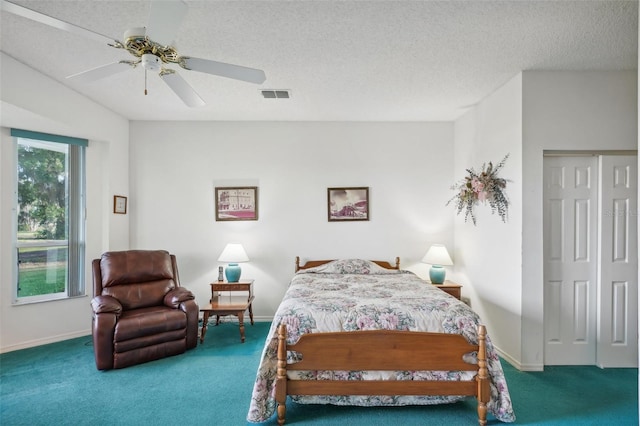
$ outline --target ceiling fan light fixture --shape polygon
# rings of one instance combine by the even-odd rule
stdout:
[[[153,54],[148,53],[141,56],[141,63],[144,69],[150,71],[160,71],[162,62],[159,57]]]

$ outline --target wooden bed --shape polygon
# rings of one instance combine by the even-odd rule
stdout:
[[[282,324],[278,330],[278,363],[276,393],[278,424],[283,425],[285,421],[287,395],[462,395],[475,396],[478,401],[478,420],[480,425],[486,425],[487,404],[490,396],[488,371],[486,367],[485,328],[482,324],[478,331],[479,345],[471,345],[460,335],[438,333],[391,331],[387,330],[309,334],[301,336],[295,345],[286,345],[286,325]],[[424,381],[380,380],[355,381],[347,380],[292,380],[287,377],[287,370],[324,370],[328,371],[343,370],[431,370],[454,371],[477,371],[474,381]],[[463,355],[477,350],[478,365],[463,362]],[[302,354],[302,360],[291,364],[287,363],[287,351],[294,351]]]
[[[487,403],[490,397],[489,376],[486,366],[485,325],[478,326],[478,345],[472,345],[461,335],[439,333],[394,331],[386,330],[320,333],[303,335],[295,345],[288,345],[286,324],[278,326],[277,372],[276,393],[278,424],[283,425],[285,421],[287,395],[455,395],[476,396],[478,403],[478,420],[480,425],[486,425]],[[475,381],[432,381],[375,380],[357,381],[333,380],[295,380],[288,378],[287,371],[294,370],[354,371],[365,370],[391,371],[404,370],[476,371]],[[300,266],[300,258],[296,257],[296,272],[326,264],[333,260],[311,260]],[[395,270],[400,269],[400,259],[396,257],[394,266],[385,261],[371,261],[384,268]],[[287,351],[293,351],[302,354],[302,361],[287,363]],[[471,352],[477,352],[477,365],[464,362],[463,355]]]
[[[503,423],[516,421],[500,359],[480,318],[464,303],[427,283],[412,272],[401,270],[399,257],[394,263],[359,259],[310,260],[301,265],[300,257],[296,257],[294,274],[275,313],[258,368],[247,419],[250,423],[261,423],[276,415],[278,424],[285,424],[286,403],[373,406],[431,405],[453,403],[471,396],[477,398],[477,416],[479,425],[486,425],[488,413]]]

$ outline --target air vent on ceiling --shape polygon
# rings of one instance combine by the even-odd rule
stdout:
[[[290,91],[288,90],[261,90],[262,96],[267,99],[274,99],[278,98],[279,99],[283,98],[286,99],[290,98]]]

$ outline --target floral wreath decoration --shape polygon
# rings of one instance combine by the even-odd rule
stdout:
[[[484,203],[488,201],[492,214],[497,213],[506,224],[509,203],[506,196],[505,191],[507,180],[497,176],[498,172],[502,169],[510,154],[508,154],[494,167],[492,162],[482,164],[482,172],[478,173],[472,168],[466,170],[468,174],[462,181],[453,185],[451,189],[457,191],[456,195],[449,200],[446,205],[455,202],[456,214],[460,214],[464,209],[465,215],[465,222],[471,217],[473,224],[476,225],[476,216],[473,208],[480,202]]]

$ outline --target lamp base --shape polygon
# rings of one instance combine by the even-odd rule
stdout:
[[[432,266],[429,271],[429,275],[431,283],[434,284],[442,284],[445,280],[446,271],[445,268],[439,265],[432,265]]]
[[[241,274],[241,267],[236,263],[229,263],[225,270],[225,274],[226,278],[229,283],[236,283],[239,281]]]

